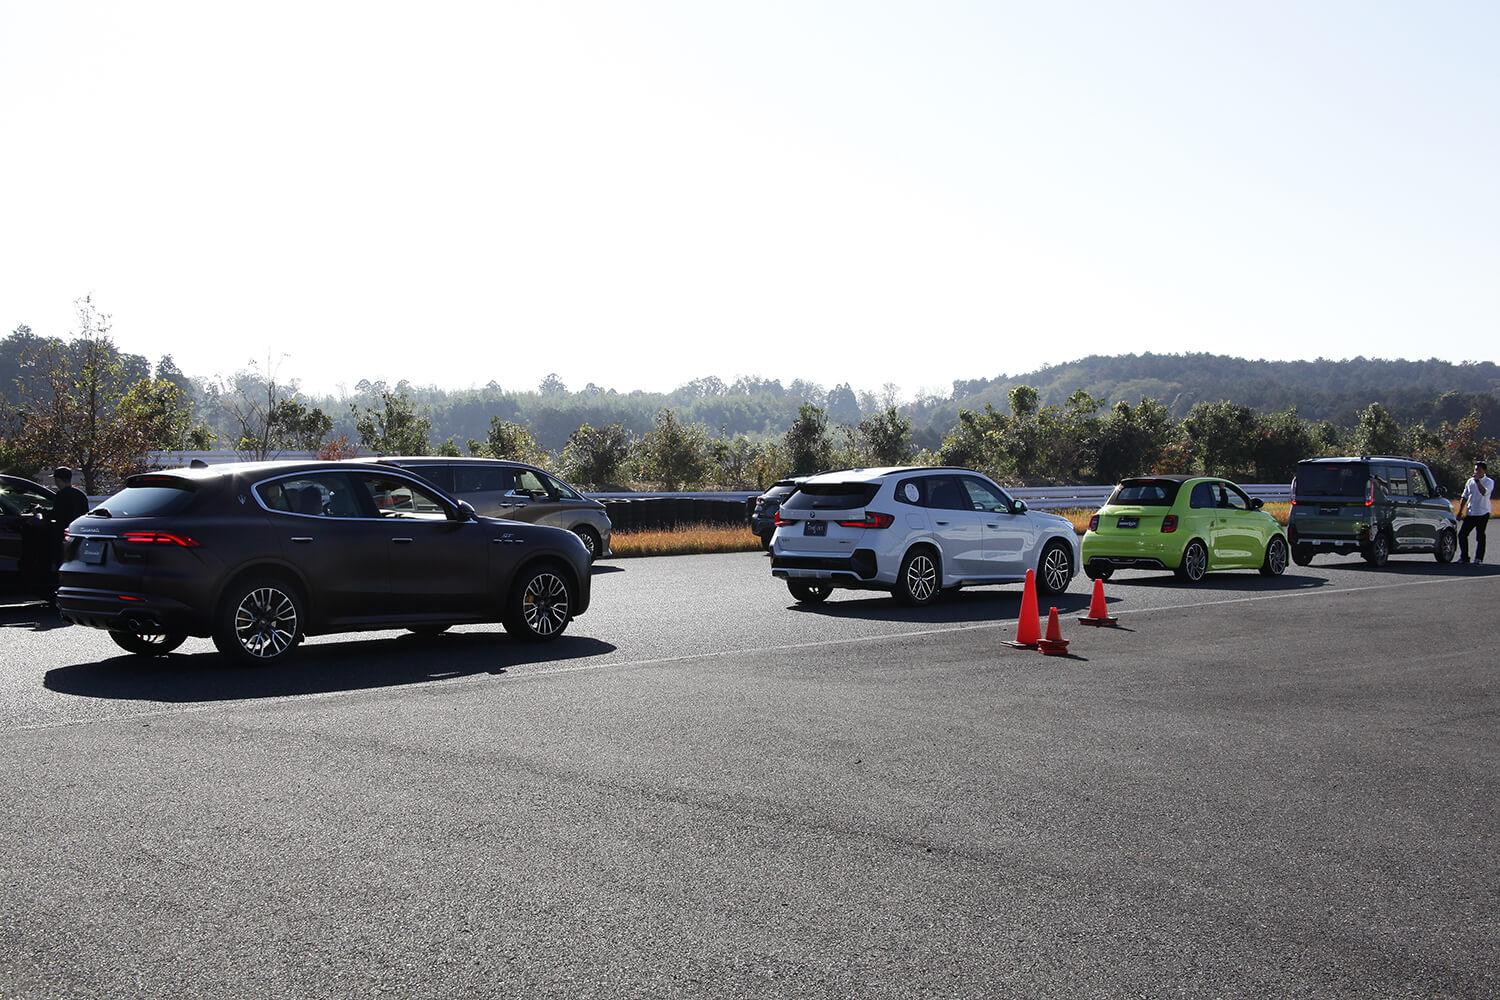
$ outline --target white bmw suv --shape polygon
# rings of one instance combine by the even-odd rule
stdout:
[[[779,508],[771,547],[773,576],[784,580],[798,602],[819,603],[836,588],[889,590],[901,602],[920,606],[934,601],[942,590],[974,585],[1011,583],[1024,580],[1027,570],[1035,570],[1038,592],[1050,594],[1065,592],[1081,560],[1074,525],[1060,516],[1031,511],[985,476],[968,469],[899,467],[839,471],[812,476]]]

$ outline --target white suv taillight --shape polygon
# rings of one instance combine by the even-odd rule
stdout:
[[[882,529],[889,528],[894,522],[894,516],[887,513],[872,511],[866,511],[863,520],[842,520],[836,522],[840,527]]]

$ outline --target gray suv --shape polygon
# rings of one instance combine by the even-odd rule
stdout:
[[[1411,459],[1387,456],[1306,459],[1298,464],[1288,525],[1293,560],[1299,565],[1308,565],[1316,553],[1360,554],[1370,565],[1384,566],[1390,555],[1414,552],[1431,553],[1439,563],[1450,563],[1456,550],[1458,522],[1444,489],[1437,485],[1427,465]]]
[[[612,525],[602,503],[589,498],[546,471],[524,463],[484,458],[395,456],[368,460],[409,470],[471,506],[479,515],[556,526],[572,531],[583,540],[592,561],[611,554]]]

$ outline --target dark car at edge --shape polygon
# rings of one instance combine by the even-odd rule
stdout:
[[[590,603],[589,553],[575,534],[559,528],[487,518],[417,477],[398,469],[325,462],[269,462],[171,470],[131,476],[123,489],[74,522],[68,531],[56,603],[65,621],[107,630],[118,645],[133,653],[162,656],[191,636],[210,637],[223,656],[244,664],[271,664],[287,656],[306,635],[402,628],[424,634],[436,634],[454,625],[500,622],[512,637],[528,642],[555,639]]]

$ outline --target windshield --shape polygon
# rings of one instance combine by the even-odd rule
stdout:
[[[1126,480],[1117,486],[1107,501],[1107,505],[1130,505],[1171,507],[1182,484],[1176,480]]]
[[[864,508],[879,491],[879,484],[865,483],[829,483],[825,484],[805,484],[782,504],[783,508],[788,511],[803,510],[851,510]]]
[[[1349,463],[1311,463],[1299,465],[1294,480],[1296,498],[1321,497],[1365,497],[1367,490],[1369,467],[1364,462]]]
[[[187,507],[195,495],[194,484],[182,480],[178,485],[160,485],[128,487],[110,497],[90,511],[90,516],[120,517],[167,516],[178,513]]]

